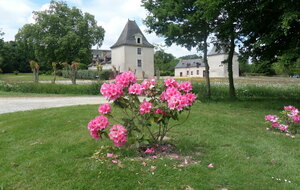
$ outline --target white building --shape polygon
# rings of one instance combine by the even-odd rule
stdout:
[[[137,78],[142,78],[144,73],[144,78],[150,78],[154,76],[154,46],[148,42],[138,26],[135,21],[128,20],[128,21],[116,43],[111,47],[111,65],[115,67],[117,71],[122,72],[130,70],[134,72]]]
[[[214,48],[208,53],[208,62],[210,69],[209,68],[210,73],[210,77],[228,77],[228,66],[226,62],[228,55],[223,49],[217,51],[216,47],[212,47]],[[176,65],[175,70],[175,77],[205,77],[205,66],[203,60],[204,59],[191,59],[187,60],[180,60],[178,64]],[[233,60],[233,77],[239,77],[239,66],[237,53],[234,53]]]

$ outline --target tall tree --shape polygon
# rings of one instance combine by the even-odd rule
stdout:
[[[273,68],[277,68],[277,73],[279,68],[283,73],[283,71],[287,72],[296,65],[300,57],[300,1],[294,0],[277,1],[269,0],[262,1],[260,0],[247,0],[247,9],[244,10],[244,14],[239,15],[242,20],[242,31],[244,38],[244,43],[240,50],[244,56],[251,57],[257,68],[263,67],[265,71],[271,74],[275,74],[271,72],[273,63],[276,63]]]
[[[22,44],[23,46],[33,50],[35,58],[41,63],[41,68],[51,70],[51,62],[66,62],[70,64],[74,61],[76,61],[87,64],[90,62],[91,48],[94,45],[101,46],[104,36],[105,31],[101,26],[97,26],[94,16],[88,13],[82,13],[82,11],[75,7],[70,8],[65,2],[57,2],[52,0],[49,9],[42,11],[34,11],[35,24],[28,24],[22,27],[16,36],[16,40]]]
[[[159,49],[161,50],[156,51],[154,55],[154,64],[156,69],[159,69],[159,71],[167,72],[169,73],[173,73],[175,69],[175,67],[178,62],[178,60],[172,54],[168,53],[166,53],[163,49]]]
[[[204,62],[206,70],[206,93],[209,99],[211,94],[210,89],[209,66],[207,60],[207,39],[210,33],[211,29],[210,21],[205,18],[203,14],[202,2],[198,2],[197,0],[187,0],[183,1],[177,0],[142,0],[142,3],[148,12],[148,15],[145,20],[145,24],[149,27],[149,32],[154,32],[157,34],[162,35],[166,38],[165,41],[167,45],[171,45],[173,43],[186,47],[188,49],[195,47],[199,50],[204,52]]]

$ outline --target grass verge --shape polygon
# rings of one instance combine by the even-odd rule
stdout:
[[[98,105],[66,107],[5,114],[0,115],[0,188],[5,189],[186,189],[188,186],[197,189],[299,189],[300,185],[299,169],[300,163],[299,135],[294,140],[282,134],[275,134],[265,130],[264,115],[271,113],[278,113],[284,105],[294,104],[298,108],[300,103],[287,100],[263,100],[259,101],[248,101],[197,103],[193,107],[190,119],[184,124],[173,129],[168,136],[172,137],[171,143],[175,144],[181,156],[190,156],[198,162],[182,167],[176,166],[184,161],[165,158],[144,160],[149,165],[141,166],[141,160],[134,160],[138,154],[132,149],[121,149],[122,156],[120,158],[123,168],[109,162],[98,162],[90,159],[94,152],[99,149],[101,145],[106,145],[112,143],[107,141],[95,141],[90,137],[86,128],[88,121],[97,115]],[[207,168],[208,163],[214,163],[214,168]],[[157,170],[151,171],[150,166],[157,166]],[[284,178],[292,182],[290,183],[284,182]],[[275,180],[279,177],[282,181]]]

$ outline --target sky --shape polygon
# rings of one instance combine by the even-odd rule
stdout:
[[[128,19],[136,21],[148,41],[154,45],[164,46],[162,47],[167,53],[171,53],[176,57],[193,54],[200,54],[194,48],[190,51],[180,46],[174,45],[170,47],[165,46],[164,39],[162,36],[158,36],[154,33],[150,34],[146,32],[147,27],[143,24],[143,20],[146,18],[147,12],[141,5],[141,0],[65,0],[70,7],[74,6],[85,12],[87,12],[95,16],[98,25],[102,26],[105,30],[105,35],[103,44],[99,49],[109,49],[117,40],[126,24]],[[5,33],[3,37],[5,41],[9,41],[14,40],[14,37],[22,26],[29,23],[34,23],[32,11],[46,10],[49,6],[50,0],[0,0],[0,30]]]

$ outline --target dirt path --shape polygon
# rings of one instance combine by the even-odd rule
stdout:
[[[47,108],[58,107],[69,106],[78,105],[95,104],[99,104],[108,102],[104,97],[100,96],[80,96],[76,97],[0,97],[0,114],[13,112],[30,110]]]

